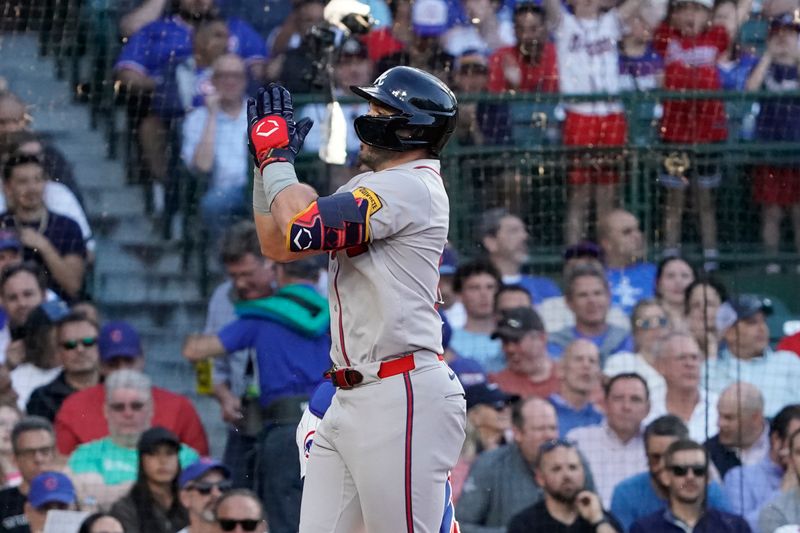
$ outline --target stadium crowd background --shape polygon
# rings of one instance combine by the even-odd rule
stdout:
[[[324,194],[359,172],[358,140],[351,123],[366,107],[348,96],[350,85],[365,85],[390,66],[410,65],[432,72],[452,86],[460,100],[459,126],[442,162],[451,201],[451,240],[440,265],[445,355],[467,390],[468,436],[453,475],[455,511],[464,532],[552,531],[578,516],[574,531],[594,530],[549,471],[555,457],[571,465],[569,485],[596,492],[612,528],[622,531],[727,530],[771,533],[784,525],[800,523],[800,393],[800,336],[791,327],[800,270],[800,7],[795,0],[628,0],[618,5],[612,0],[369,0],[376,26],[366,35],[339,41],[329,70],[319,67],[323,0],[73,0],[57,2],[2,2],[2,42],[27,38],[85,111],[86,122],[104,133],[103,151],[123,168],[128,188],[143,195],[143,269],[156,268],[153,249],[180,249],[182,274],[200,288],[205,322],[171,329],[198,370],[198,391],[187,391],[190,375],[173,349],[170,380],[145,361],[165,348],[143,334],[133,312],[109,305],[107,294],[155,290],[119,276],[112,287],[97,280],[100,264],[119,249],[96,209],[61,131],[54,135],[28,103],[49,98],[0,69],[0,151],[3,185],[0,225],[0,475],[0,531],[40,531],[50,510],[110,511],[112,516],[93,516],[81,531],[202,532],[267,527],[273,532],[296,531],[301,486],[294,428],[327,366],[326,267],[314,261],[278,266],[261,256],[249,217],[250,159],[247,149],[244,98],[265,81],[279,81],[295,94],[297,114],[316,120],[297,167]],[[700,515],[675,505],[687,500]]]

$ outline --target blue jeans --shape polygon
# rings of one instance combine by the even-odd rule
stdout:
[[[268,424],[262,433],[260,440],[259,465],[258,469],[260,486],[258,492],[265,509],[270,533],[297,533],[299,528],[300,510],[303,483],[300,474],[299,456],[295,438],[297,424]]]
[[[225,188],[210,188],[200,201],[201,214],[204,224],[207,229],[210,241],[214,245],[229,226],[236,221],[250,216],[250,208],[245,199],[245,186]]]
[[[258,438],[246,435],[242,432],[234,428],[229,428],[228,435],[223,457],[223,463],[228,466],[231,472],[231,479],[235,488],[247,488],[251,490],[255,488],[255,471],[257,455],[257,448]]]

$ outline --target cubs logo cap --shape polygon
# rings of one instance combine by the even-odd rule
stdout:
[[[28,500],[34,508],[40,508],[46,504],[55,502],[69,505],[76,501],[76,494],[75,489],[70,479],[65,475],[59,472],[50,471],[44,472],[34,478],[31,482],[28,496]]]
[[[134,358],[143,355],[140,337],[135,328],[128,322],[118,320],[107,322],[101,329],[98,340],[99,353],[102,360],[106,361],[116,357],[125,357]]]
[[[750,318],[760,312],[769,315],[772,313],[772,302],[767,298],[762,298],[756,295],[750,294],[742,294],[732,298],[720,305],[715,318],[716,326],[718,332],[721,336],[738,321]]]
[[[183,489],[188,484],[199,479],[211,470],[217,470],[221,472],[225,479],[229,479],[231,474],[230,470],[225,464],[218,460],[211,457],[202,457],[182,470],[179,479],[179,487]]]

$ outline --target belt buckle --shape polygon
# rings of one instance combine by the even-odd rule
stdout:
[[[352,389],[363,381],[363,375],[359,372],[351,368],[339,368],[333,367],[324,374],[325,378],[330,380],[335,387],[345,390]]]

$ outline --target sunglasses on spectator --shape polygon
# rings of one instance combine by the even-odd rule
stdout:
[[[209,482],[197,482],[193,484],[189,488],[196,491],[202,495],[206,496],[210,494],[214,488],[217,488],[220,492],[224,492],[232,488],[232,482],[229,480],[223,480],[215,483]]]
[[[673,475],[680,477],[687,476],[690,470],[695,477],[704,477],[707,472],[707,467],[704,465],[671,465],[670,469]]]
[[[110,402],[109,407],[113,412],[120,413],[124,412],[126,408],[130,408],[130,410],[135,412],[139,412],[143,410],[146,404],[145,402],[137,401],[127,403],[123,402],[111,403]]]
[[[635,321],[635,325],[637,329],[648,330],[667,327],[668,323],[668,319],[665,317],[653,317],[649,318],[640,318]]]
[[[234,531],[238,524],[245,531],[255,531],[261,521],[261,520],[246,519],[242,520],[218,518],[217,521],[223,531]]]
[[[89,347],[94,346],[97,342],[97,337],[86,337],[79,339],[72,339],[65,341],[61,343],[62,348],[67,350],[71,350],[75,349],[80,345],[88,348]]]
[[[25,448],[17,450],[15,454],[20,457],[34,457],[37,455],[48,456],[53,455],[55,449],[54,444],[50,446],[35,448]]]
[[[547,453],[557,448],[561,447],[570,449],[574,448],[574,444],[568,440],[562,439],[552,439],[541,444],[539,450],[541,454]]]

